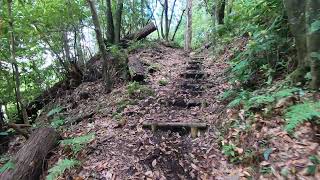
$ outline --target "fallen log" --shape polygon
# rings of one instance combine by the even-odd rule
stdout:
[[[56,146],[58,141],[60,137],[54,129],[50,128],[41,128],[34,132],[26,143],[18,152],[12,160],[13,165],[14,163],[14,168],[8,169],[0,175],[0,180],[35,180],[40,178],[38,177],[42,174],[45,160],[50,151]]]
[[[139,60],[137,56],[132,56],[134,57],[129,57],[128,63],[129,73],[131,78],[129,78],[133,81],[141,82],[144,81],[145,77],[146,77],[145,72],[146,72],[145,67],[144,67],[142,62]]]
[[[137,41],[141,40],[145,38],[153,32],[157,30],[157,29],[154,23],[152,22],[151,22],[138,31],[134,33],[130,34],[126,36],[122,39],[120,41],[121,46],[124,47],[128,47],[130,41]]]

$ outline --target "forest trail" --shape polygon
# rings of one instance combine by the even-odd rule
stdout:
[[[128,100],[125,87],[118,87],[109,95],[104,94],[102,90],[102,84],[92,83],[84,83],[73,92],[56,100],[61,104],[69,108],[68,113],[70,117],[89,112],[94,112],[92,118],[85,119],[81,122],[70,127],[64,134],[68,138],[94,132],[97,137],[80,156],[83,161],[82,169],[78,169],[75,173],[84,178],[98,179],[102,178],[113,179],[141,179],[145,178],[158,179],[209,179],[213,177],[223,179],[232,173],[226,159],[222,156],[217,143],[218,135],[216,129],[219,117],[224,116],[221,112],[224,106],[219,103],[218,96],[224,89],[228,88],[224,72],[228,65],[223,60],[214,62],[208,58],[208,53],[203,53],[189,56],[182,50],[158,45],[154,47],[140,50],[129,56],[138,56],[144,63],[154,67],[156,71],[149,74],[144,87],[152,90],[154,95],[146,96],[144,91],[140,89],[136,97],[132,97]],[[209,127],[204,131],[198,132],[198,138],[192,138],[188,130],[180,128],[178,133],[175,129],[164,131],[160,130],[153,133],[151,130],[142,128],[144,122],[171,122],[206,123]],[[89,98],[81,99],[82,93],[89,93]],[[58,158],[66,152],[59,152]],[[77,104],[69,104],[75,100]]]

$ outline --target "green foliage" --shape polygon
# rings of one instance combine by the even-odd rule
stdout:
[[[154,95],[154,91],[147,87],[147,86],[139,84],[138,82],[131,82],[127,87],[127,92],[130,98],[144,99],[145,98],[148,96],[152,96]]]
[[[56,180],[59,176],[63,175],[63,173],[67,170],[69,170],[80,164],[80,162],[76,160],[72,159],[62,159],[64,160],[59,160],[57,164],[47,171],[50,173],[47,175],[46,180]]]
[[[319,118],[320,116],[320,102],[305,102],[305,103],[292,106],[293,107],[290,107],[285,115],[286,121],[287,119],[287,124],[285,128],[286,131],[291,132],[299,125],[305,122],[310,120],[314,120],[314,118]]]
[[[3,165],[0,169],[0,173],[2,173],[6,171],[6,170],[13,169],[15,168],[15,164],[11,161],[8,161],[7,163]]]
[[[136,101],[129,99],[124,99],[120,100],[119,102],[117,102],[116,106],[117,108],[116,113],[121,113],[127,106],[131,105],[135,105],[136,103]]]
[[[162,80],[159,80],[159,85],[162,86],[166,86],[168,83],[168,81],[164,79],[160,79]]]
[[[312,155],[314,156],[310,156],[309,159],[310,160],[312,164],[308,165],[307,168],[307,174],[310,175],[315,175],[316,172],[318,167],[320,164],[320,160],[318,156]]]
[[[269,104],[275,101],[275,98],[271,96],[268,96],[262,95],[260,96],[256,96],[249,99],[247,104],[246,105],[248,109],[252,107],[258,107]]]
[[[228,104],[228,107],[231,108],[237,107],[241,105],[245,104],[245,103],[249,97],[250,95],[248,91],[241,91],[237,97]]]
[[[265,107],[265,106],[273,103],[280,99],[287,97],[293,96],[294,94],[295,93],[301,91],[301,89],[293,87],[294,88],[287,88],[281,89],[277,91],[272,92],[268,92],[268,91],[261,95],[257,95],[257,93],[256,92],[252,92],[244,91],[240,92],[238,96],[231,101],[228,106],[229,107],[231,108],[241,106],[239,105],[244,105],[244,106],[246,110],[250,110],[252,108],[261,108]],[[225,95],[226,96],[232,96],[230,95],[236,92],[235,90],[235,92],[229,91],[230,92],[227,91]]]
[[[50,117],[55,115],[59,113],[63,110],[63,108],[59,106],[58,106],[54,108],[47,113],[47,117]]]
[[[65,119],[63,118],[54,118],[51,123],[51,126],[56,129],[64,125],[65,123]]]
[[[225,156],[230,157],[235,157],[236,155],[235,149],[236,147],[234,145],[230,144],[231,145],[227,144],[229,145],[223,145],[222,147],[222,151]]]
[[[91,134],[90,134],[73,138],[71,139],[62,140],[60,143],[62,144],[60,145],[66,146],[71,148],[74,154],[76,154],[81,151],[81,150],[84,146],[95,138],[95,134],[93,133]]]
[[[311,24],[310,31],[312,33],[316,32],[320,30],[320,20],[318,20],[316,21]]]

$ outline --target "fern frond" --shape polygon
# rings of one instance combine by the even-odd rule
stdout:
[[[286,131],[291,132],[299,125],[314,118],[319,118],[320,116],[320,102],[306,102],[306,103],[295,105],[289,108],[286,114],[285,113],[285,117],[287,120],[287,124],[285,128]]]
[[[291,96],[296,92],[300,91],[302,89],[296,88],[287,88],[289,89],[284,89],[277,92],[273,95],[274,98],[279,99]]]
[[[47,113],[47,117],[50,117],[61,112],[63,109],[62,107],[58,106],[54,108]]]
[[[46,176],[46,180],[55,180],[65,172],[65,170],[71,169],[72,168],[80,164],[79,161],[72,159],[71,160],[67,159],[65,159],[58,161],[58,162],[55,166],[48,170],[49,173],[47,177]]]
[[[70,139],[68,139],[60,141],[61,144],[65,146],[70,146],[72,150],[74,153],[75,154],[76,154],[82,149],[84,145],[88,143],[94,139],[95,135],[93,132],[92,134],[90,134],[74,138]]]

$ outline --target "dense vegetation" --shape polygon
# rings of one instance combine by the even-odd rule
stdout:
[[[40,117],[42,111],[50,111],[45,114],[46,118],[50,119],[49,126],[61,131],[67,123],[63,113],[64,107],[57,106],[46,109],[47,102],[35,113],[38,118],[33,115],[32,107],[38,105],[47,96],[54,96],[50,101],[59,96],[50,94],[52,90],[57,92],[56,86],[63,89],[75,89],[82,83],[102,79],[106,95],[125,82],[132,80],[132,72],[128,68],[128,57],[139,49],[156,47],[157,42],[169,47],[182,48],[189,53],[201,54],[206,50],[209,58],[214,64],[223,58],[229,65],[225,72],[225,77],[228,81],[228,88],[217,97],[225,109],[233,110],[242,115],[234,121],[217,124],[221,133],[220,144],[221,152],[234,164],[244,163],[255,164],[253,148],[249,147],[245,153],[239,152],[245,143],[241,138],[225,141],[235,128],[244,136],[264,127],[254,129],[259,119],[281,117],[286,121],[281,128],[292,137],[297,128],[307,122],[312,124],[314,131],[318,132],[320,113],[319,95],[320,81],[320,4],[318,0],[229,0],[88,0],[0,0],[0,138],[13,134],[21,134],[20,130],[11,126],[17,124],[32,125],[33,128],[45,126]],[[47,179],[55,179],[65,172],[79,165],[78,154],[88,142],[94,139],[94,133],[70,139],[62,140],[60,145],[71,150],[69,157],[58,161],[48,172]],[[127,87],[126,98],[116,103],[117,111],[112,113],[112,118],[121,120],[121,114],[127,106],[138,104],[138,100],[144,99],[148,96],[154,96],[154,92],[143,85],[133,81]],[[319,151],[310,155],[312,164],[308,166],[308,174],[314,175],[319,162]],[[156,30],[146,38],[138,35],[154,25]],[[269,167],[257,170],[262,174],[267,174],[273,171]],[[262,153],[266,161],[271,153],[269,148]],[[166,79],[161,79],[157,82],[163,87],[169,83]],[[159,69],[158,65],[150,64],[148,71]],[[10,160],[0,171],[12,168]],[[101,60],[99,65],[93,62]]]

